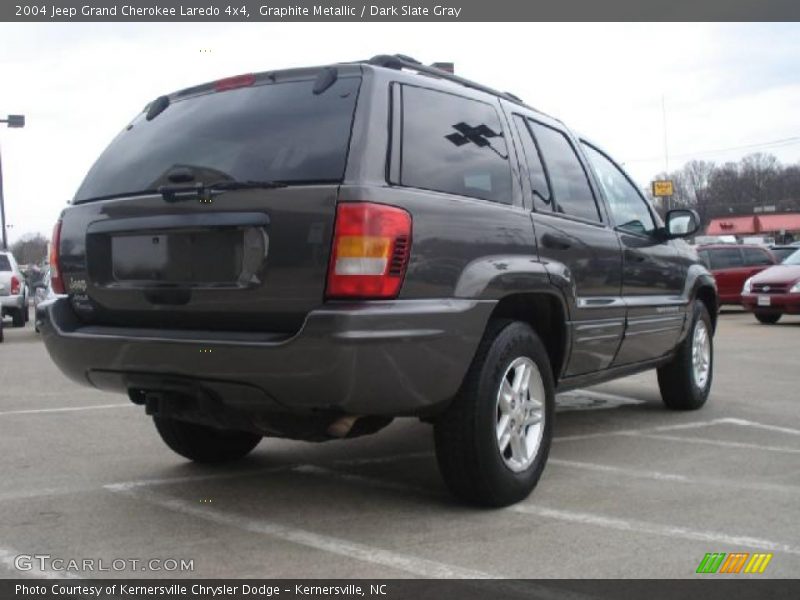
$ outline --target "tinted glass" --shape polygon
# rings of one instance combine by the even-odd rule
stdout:
[[[549,177],[553,195],[553,207],[556,212],[593,221],[600,221],[600,215],[584,170],[571,143],[563,133],[530,120],[529,125],[541,152]]]
[[[551,210],[551,196],[544,169],[537,146],[526,124],[526,119],[518,115],[515,115],[516,126],[520,137],[522,141],[523,151],[529,175],[535,210]]]
[[[512,202],[510,165],[503,131],[496,109],[488,104],[445,93],[403,85],[402,145],[400,181],[402,185],[474,197],[508,204]]]
[[[653,232],[655,228],[655,222],[645,200],[620,169],[607,157],[589,145],[583,144],[584,148],[607,200],[613,221],[618,228],[634,233],[644,234]]]
[[[133,122],[131,127],[118,135],[93,166],[76,195],[76,200],[154,189],[168,183],[167,172],[174,167],[186,167],[193,172],[196,181],[210,183],[222,180],[341,181],[344,172],[353,114],[360,78],[340,78],[321,95],[312,94],[313,80],[263,85],[201,95],[174,102],[150,122],[141,114]]]
[[[739,248],[713,248],[708,250],[709,253],[711,269],[718,269],[735,268],[744,266]]]
[[[771,250],[772,254],[776,257],[777,261],[780,262],[794,253],[798,249],[791,247],[786,247],[782,248],[772,248]]]
[[[795,265],[800,265],[800,250],[798,250],[783,260],[782,264]]]
[[[10,271],[12,270],[11,265],[9,259],[6,255],[0,255],[0,271]]]
[[[748,266],[754,266],[769,265],[773,264],[773,260],[767,252],[763,250],[755,248],[742,248],[744,259],[744,264]]]

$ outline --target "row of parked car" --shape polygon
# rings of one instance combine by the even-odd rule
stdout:
[[[761,323],[774,324],[785,314],[800,314],[800,244],[767,247],[743,244],[710,244],[696,247],[700,258],[712,272],[717,281],[720,305],[740,305],[752,312]]]
[[[8,317],[14,327],[24,327],[29,320],[30,316],[29,303],[33,298],[34,306],[44,299],[50,293],[49,276],[49,269],[45,269],[35,278],[26,275],[10,251],[0,250],[0,342],[4,340],[3,329],[3,320]]]

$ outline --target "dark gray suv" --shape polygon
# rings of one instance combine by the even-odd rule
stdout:
[[[90,171],[53,231],[50,281],[57,296],[38,306],[37,319],[50,355],[65,374],[83,385],[125,393],[151,415],[162,438],[176,452],[195,461],[214,462],[244,457],[265,435],[317,441],[374,433],[396,417],[413,416],[433,424],[439,465],[449,487],[460,499],[488,506],[506,505],[527,497],[543,471],[552,437],[555,393],[655,368],[665,405],[673,409],[699,409],[711,387],[717,295],[713,278],[682,238],[695,232],[699,222],[692,210],[671,211],[663,223],[623,170],[600,148],[514,97],[397,55],[353,63],[242,75],[186,89],[153,100],[112,142]]]

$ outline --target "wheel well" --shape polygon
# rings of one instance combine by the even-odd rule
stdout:
[[[707,309],[712,323],[712,330],[715,331],[717,322],[718,312],[718,307],[717,296],[712,288],[708,286],[704,286],[697,289],[696,298],[703,302]]]
[[[492,313],[491,318],[511,319],[521,321],[529,324],[541,339],[545,346],[551,363],[554,379],[557,383],[562,369],[566,350],[566,317],[562,305],[555,295],[545,293],[512,294],[501,299]]]

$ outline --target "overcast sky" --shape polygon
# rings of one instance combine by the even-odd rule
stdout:
[[[116,133],[152,98],[183,87],[239,73],[352,60],[383,53],[405,53],[425,62],[454,61],[458,74],[521,96],[527,103],[554,116],[603,145],[644,186],[665,167],[662,96],[665,104],[670,169],[695,157],[724,163],[754,151],[772,152],[784,163],[800,161],[800,24],[294,24],[0,24],[0,114],[25,113],[28,122],[24,130],[0,128],[9,240],[37,230],[48,235],[60,210],[71,197],[94,160]],[[790,137],[793,141],[766,145]]]

